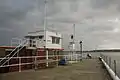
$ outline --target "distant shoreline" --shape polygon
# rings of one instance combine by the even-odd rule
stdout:
[[[116,50],[115,49],[111,50],[95,50],[85,51],[81,51],[84,52],[120,52],[120,50]],[[79,51],[77,50],[77,52],[81,52]],[[69,52],[69,51],[68,50],[68,52]]]
[[[86,51],[82,51],[85,52],[120,52],[120,50],[116,50],[115,49],[111,50],[96,50]]]

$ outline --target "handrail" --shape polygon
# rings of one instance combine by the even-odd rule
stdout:
[[[0,61],[1,63],[5,58],[6,60],[6,56],[7,57],[11,54],[18,48],[23,44],[21,42],[21,44],[16,47],[16,48],[11,51],[13,52],[11,52],[7,55],[1,60]]]
[[[112,78],[114,80],[120,80],[120,79],[116,74],[110,67],[105,61],[103,61],[105,60],[100,57],[102,62],[106,68],[108,72]]]
[[[1,62],[7,58],[8,57],[18,48],[21,47],[19,50],[21,50],[24,47],[27,40],[26,40],[14,49],[13,50],[11,53],[5,56],[0,62]],[[2,66],[11,59],[11,57],[2,64],[0,65]],[[18,50],[12,55],[12,58],[15,54],[18,53]],[[22,45],[23,45],[23,46]],[[22,47],[21,46],[22,46]]]
[[[43,59],[39,60],[38,59],[36,63],[43,63],[50,62],[59,61],[61,59],[59,57],[61,56],[62,57],[66,57],[64,56],[68,57],[72,55],[49,55],[49,57],[53,58],[51,59],[47,59],[49,60]],[[10,64],[2,65],[0,67],[16,66],[21,65],[33,64],[35,62],[33,61],[29,62],[24,62],[13,64],[11,64],[9,65]],[[36,58],[47,57],[45,56],[30,56],[22,57],[24,56],[20,57],[10,57],[13,59],[21,59],[26,58],[24,59],[30,58],[35,59]],[[55,57],[57,57],[56,59],[52,59]],[[79,60],[77,57],[76,60]],[[75,55],[78,56],[80,54]],[[66,58],[66,60],[67,60],[67,59]],[[68,59],[68,61],[69,61],[69,60]]]

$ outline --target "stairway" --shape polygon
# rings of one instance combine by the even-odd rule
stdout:
[[[8,63],[11,59],[17,55],[19,51],[20,51],[26,46],[27,42],[27,40],[25,40],[20,43],[22,44],[20,44],[7,55],[0,60],[0,68],[3,67],[8,67],[9,66]]]

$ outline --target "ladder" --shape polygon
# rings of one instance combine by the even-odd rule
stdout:
[[[22,41],[16,48],[11,51],[13,52],[11,52],[0,60],[0,67],[5,67],[5,64],[11,60],[16,54],[18,54],[19,51],[23,49],[26,45],[28,40],[27,41],[26,39]]]

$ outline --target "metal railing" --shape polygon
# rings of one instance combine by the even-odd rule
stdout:
[[[23,49],[27,42],[27,40],[25,40],[20,44],[16,47],[16,48],[11,51],[13,52],[11,52],[0,60],[0,64],[1,62],[0,66],[3,66],[5,64],[13,57],[22,49]]]
[[[120,78],[120,67],[119,69],[120,64],[119,61],[113,59],[109,56],[101,54],[100,53],[101,58],[105,61],[114,72],[115,74],[115,76],[119,76]]]
[[[67,62],[71,61],[75,61],[73,62],[75,63],[81,60],[78,58],[79,54],[75,54],[74,56],[68,55],[50,55],[49,54],[48,59],[47,61],[46,56],[32,56],[18,57],[10,57],[5,59],[8,59],[9,63],[13,61],[11,60],[19,60],[15,63],[8,64],[2,65],[1,64],[0,68],[8,67],[19,66],[19,72],[21,72],[22,68],[21,70],[21,66],[28,65],[36,65],[35,69],[36,67],[37,69],[37,65],[44,63],[49,63],[56,62],[56,65],[58,65],[58,62],[61,61],[59,60],[64,58]],[[75,58],[70,58],[73,57]],[[2,59],[1,57],[0,59]]]

